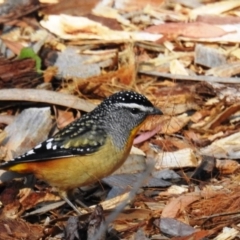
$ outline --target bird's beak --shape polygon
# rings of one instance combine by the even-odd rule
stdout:
[[[152,113],[151,111],[151,115],[163,115],[163,112],[159,109],[155,107],[154,106]]]

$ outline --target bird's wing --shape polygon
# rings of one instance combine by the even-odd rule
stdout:
[[[79,120],[75,121],[60,131],[54,136],[43,142],[24,154],[14,159],[2,164],[0,167],[8,167],[19,163],[39,161],[44,161],[48,160],[74,156],[75,155],[86,155],[91,154],[96,151],[103,146],[106,140],[106,134],[104,129],[100,126],[96,126],[95,122],[87,118],[84,118]]]

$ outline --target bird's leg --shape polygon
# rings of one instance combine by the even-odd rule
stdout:
[[[69,199],[67,195],[67,192],[63,191],[59,191],[59,194],[62,199],[71,207],[72,207],[72,209],[76,211],[78,215],[82,215],[82,214],[78,209]]]

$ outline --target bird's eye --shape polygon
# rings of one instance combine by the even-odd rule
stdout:
[[[131,113],[136,114],[140,112],[141,111],[137,108],[132,108],[131,111]]]

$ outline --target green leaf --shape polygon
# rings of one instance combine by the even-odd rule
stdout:
[[[31,47],[24,47],[26,48],[22,48],[18,58],[20,59],[24,59],[29,58],[34,59],[36,63],[36,70],[38,73],[42,73],[41,68],[41,59],[34,51]]]

